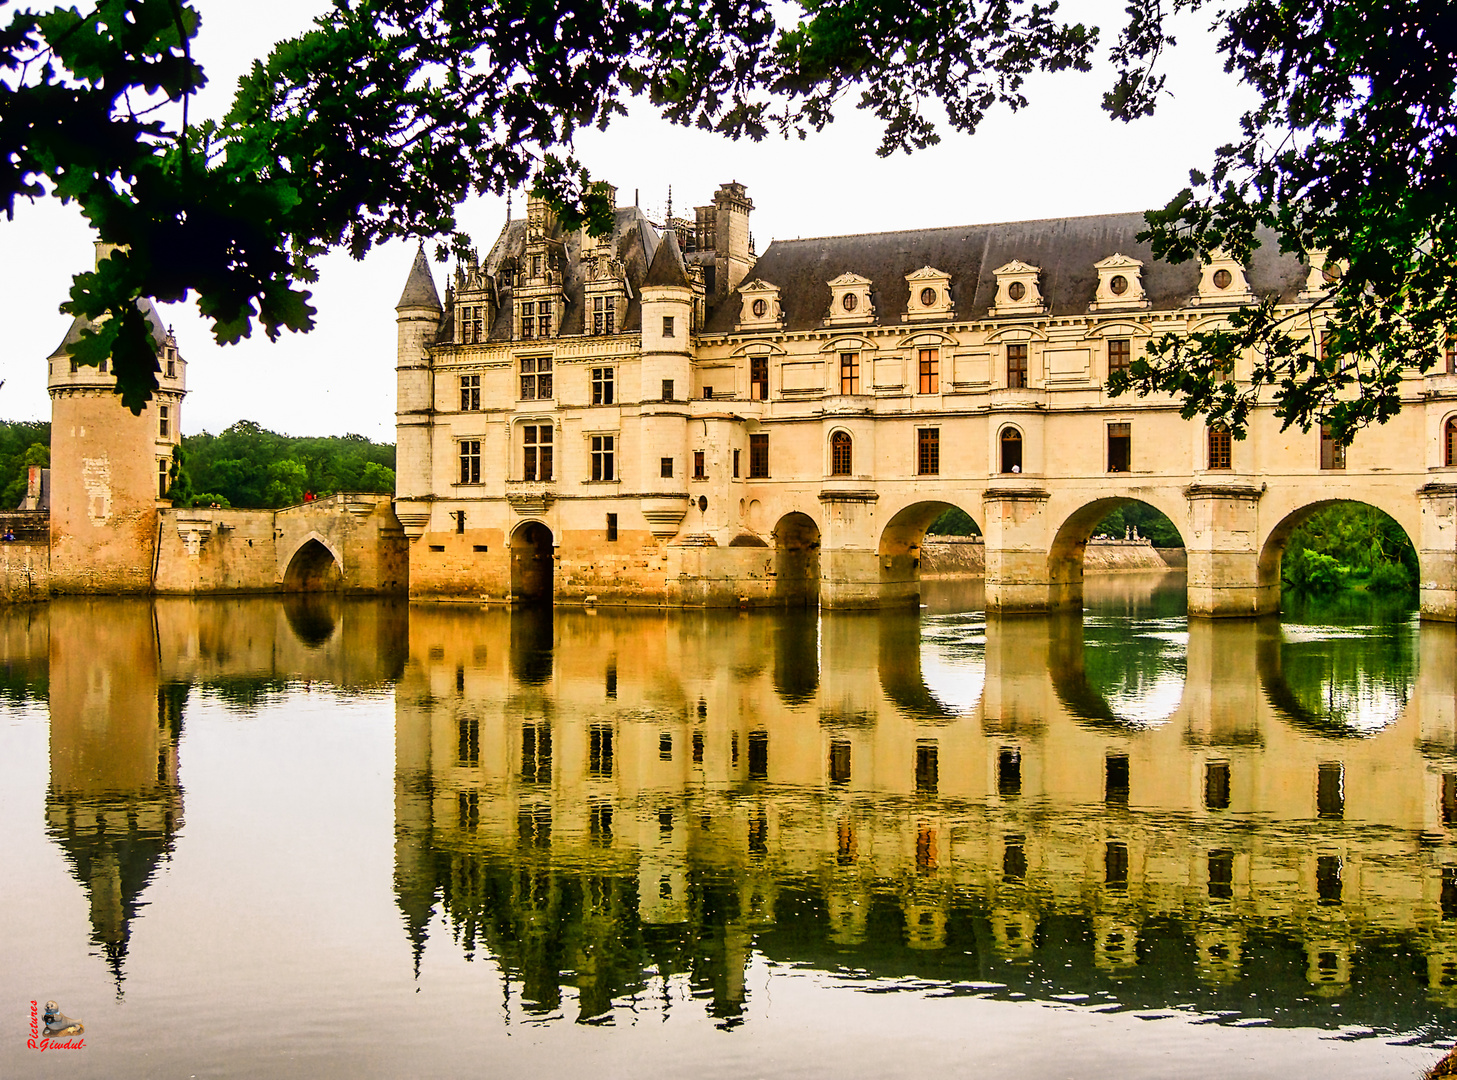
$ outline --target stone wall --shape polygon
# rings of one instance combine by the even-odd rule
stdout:
[[[1165,549],[1154,548],[1148,541],[1088,541],[1084,553],[1084,571],[1090,573],[1145,572],[1184,568],[1187,564],[1183,548]],[[982,576],[985,572],[985,544],[978,538],[943,537],[923,541],[920,548],[920,571],[923,578]]]
[[[47,599],[50,591],[49,542],[32,540],[0,543],[0,602],[26,602]]]

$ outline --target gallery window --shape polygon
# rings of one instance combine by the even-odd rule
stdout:
[[[770,474],[769,469],[769,436],[765,434],[753,434],[749,436],[750,449],[749,478],[768,478]]]
[[[916,459],[917,475],[939,475],[939,428],[917,428],[917,454]]]
[[[767,400],[769,395],[768,357],[762,355],[750,357],[750,396],[752,400]]]
[[[474,375],[460,376],[460,411],[477,411],[481,409],[480,398],[480,375]]]
[[[614,403],[615,397],[615,370],[611,367],[592,368],[592,405],[610,405]]]
[[[459,442],[460,452],[459,456],[460,466],[460,484],[475,484],[480,483],[481,473],[481,445],[480,440],[463,440]]]
[[[553,428],[548,424],[523,426],[523,446],[524,450],[523,471],[523,479],[527,481],[548,481],[552,479],[553,456]]]
[[[840,394],[860,394],[860,361],[858,352],[845,352],[840,354]]]
[[[846,432],[840,431],[833,434],[831,438],[831,476],[848,476],[852,474],[853,456],[853,442],[851,436]]]
[[[1445,465],[1450,466],[1457,465],[1457,417],[1447,419],[1445,426]]]
[[[1027,384],[1028,360],[1028,346],[1024,344],[1013,344],[1007,346],[1007,387],[1017,389],[1026,388]]]
[[[1232,440],[1230,431],[1226,425],[1218,423],[1209,426],[1207,437],[1208,441],[1207,468],[1211,470],[1228,470],[1232,468]]]
[[[1330,425],[1322,423],[1321,428],[1320,459],[1320,469],[1325,470],[1344,470],[1346,466],[1346,448],[1335,439]]]
[[[933,394],[939,392],[939,350],[934,348],[923,348],[918,350],[918,392],[924,394]]]
[[[1131,471],[1131,425],[1127,423],[1110,423],[1107,427],[1107,449],[1108,471],[1112,473],[1122,473]]]
[[[593,435],[591,439],[591,477],[593,481],[612,481],[615,477],[615,435]]]
[[[1129,367],[1131,355],[1131,342],[1127,339],[1114,339],[1108,341],[1108,365],[1110,374],[1116,371],[1126,371]]]
[[[520,373],[520,399],[525,400],[547,399],[551,397],[553,392],[552,358],[548,356],[523,358],[519,361]]]
[[[1000,473],[1021,473],[1023,464],[1023,440],[1020,431],[1013,427],[1004,428],[1000,435]]]

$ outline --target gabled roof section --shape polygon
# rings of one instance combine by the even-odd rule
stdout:
[[[908,295],[906,277],[927,266],[950,274],[955,320],[983,320],[996,297],[995,269],[1015,261],[1042,268],[1040,283],[1049,316],[1086,315],[1098,289],[1097,263],[1119,252],[1144,263],[1142,282],[1154,310],[1179,309],[1197,294],[1200,273],[1197,261],[1175,265],[1155,260],[1149,245],[1135,239],[1147,226],[1142,212],[773,242],[757,261],[752,275],[778,284],[786,331],[819,329],[832,296],[828,283],[846,272],[870,278],[878,325],[899,324],[906,311]],[[1294,302],[1308,274],[1295,256],[1281,253],[1275,236],[1260,231],[1261,246],[1252,255],[1247,276],[1255,295],[1275,295],[1283,302]],[[739,298],[731,296],[714,308],[706,328],[709,333],[733,333],[741,308]]]
[[[646,277],[643,283],[643,287],[668,287],[691,288],[674,230],[670,228],[665,230],[657,251],[653,258]]]
[[[396,311],[408,308],[424,308],[436,311],[443,310],[425,252],[423,242],[419,246],[408,278],[399,301],[396,306]]]

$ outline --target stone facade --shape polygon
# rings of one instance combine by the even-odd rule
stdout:
[[[1278,609],[1280,559],[1288,533],[1318,506],[1345,499],[1373,504],[1401,523],[1420,553],[1423,614],[1447,620],[1457,616],[1457,371],[1406,379],[1402,413],[1340,452],[1314,431],[1283,430],[1270,408],[1256,410],[1247,439],[1233,442],[1180,415],[1171,397],[1110,398],[1106,378],[1159,335],[1213,329],[1249,298],[1270,296],[1291,313],[1320,295],[1325,278],[1267,238],[1247,267],[1218,253],[1205,265],[1163,265],[1135,238],[1145,223],[1135,214],[777,242],[756,259],[747,228],[752,205],[741,185],[728,184],[695,217],[656,227],[635,207],[617,209],[612,236],[599,240],[561,228],[535,200],[525,222],[509,220],[484,262],[459,267],[441,302],[422,252],[398,306],[398,514],[411,540],[411,595],[661,604],[821,603],[833,607],[910,602],[918,595],[919,547],[927,526],[952,504],[970,514],[986,537],[987,601],[990,610],[1042,610],[1080,603],[1084,546],[1103,515],[1130,498],[1157,507],[1179,528],[1188,552],[1190,613],[1246,616]]]

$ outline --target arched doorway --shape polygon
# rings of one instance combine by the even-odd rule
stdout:
[[[516,601],[551,604],[553,596],[554,561],[553,556],[553,537],[550,529],[541,522],[532,521],[521,524],[514,532],[511,539],[511,592]]]
[[[342,586],[342,571],[333,553],[316,538],[310,538],[294,554],[285,573],[283,583],[286,592],[319,592],[339,590]]]
[[[773,531],[775,546],[775,601],[786,606],[814,606],[818,604],[819,594],[820,564],[819,556],[821,539],[819,527],[813,519],[804,513],[792,512],[781,518]]]

